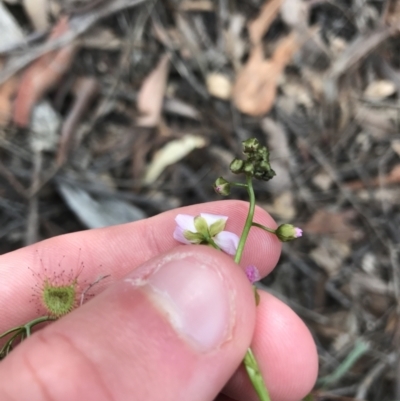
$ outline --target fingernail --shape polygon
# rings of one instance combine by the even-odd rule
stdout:
[[[159,310],[165,315],[176,332],[200,351],[207,352],[217,348],[223,343],[228,340],[231,334],[235,316],[234,305],[234,290],[229,288],[228,282],[216,268],[216,261],[210,256],[199,256],[192,253],[176,254],[165,258],[155,265],[147,264],[135,270],[126,280],[136,287],[140,287],[149,297]]]

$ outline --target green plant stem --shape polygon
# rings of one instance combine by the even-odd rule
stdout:
[[[239,264],[242,257],[243,251],[253,220],[255,208],[255,196],[253,187],[252,182],[252,177],[248,175],[246,177],[247,186],[247,190],[249,195],[249,201],[250,205],[244,228],[243,229],[235,256],[234,261]]]
[[[19,326],[8,330],[0,335],[0,339],[16,331],[22,330],[23,326]]]
[[[3,346],[0,350],[0,360],[7,356],[12,349],[14,343],[19,337],[19,341],[21,342],[31,335],[31,331],[34,326],[43,322],[56,320],[56,318],[49,316],[43,316],[32,320],[24,325],[15,327],[1,334],[0,338],[6,337],[8,335],[13,334]]]
[[[235,182],[229,182],[230,185],[235,187],[246,188],[246,189],[248,188],[248,184],[239,183]]]
[[[251,348],[248,348],[243,362],[250,380],[260,400],[261,401],[271,401],[257,362]],[[249,197],[249,208],[245,224],[242,232],[234,259],[237,264],[240,263],[246,242],[251,228],[252,227],[255,209],[255,197],[251,175],[246,175],[246,186]]]
[[[252,226],[257,227],[266,231],[270,233],[276,234],[276,230],[272,229],[258,223],[254,222],[252,222]]]
[[[31,334],[31,330],[35,325],[48,321],[52,321],[56,320],[56,318],[49,316],[42,316],[31,321],[24,325],[27,337],[29,337]]]
[[[257,394],[260,400],[261,401],[271,401],[268,391],[266,387],[262,376],[257,362],[255,357],[251,349],[252,348],[248,348],[243,362],[248,375]]]
[[[208,238],[210,239],[207,239],[207,243],[213,247],[214,248],[220,251],[222,251],[222,250],[215,242],[212,238]]]

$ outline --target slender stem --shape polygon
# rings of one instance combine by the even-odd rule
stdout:
[[[243,362],[251,382],[260,400],[261,401],[271,401],[259,367],[251,349],[252,348],[248,348]],[[249,197],[249,209],[245,223],[234,259],[236,263],[240,263],[248,235],[253,224],[253,221],[255,209],[255,197],[251,175],[246,175],[246,184]]]
[[[209,245],[210,245],[214,248],[220,251],[222,251],[222,250],[215,242],[212,238],[210,238],[207,240]]]
[[[29,322],[25,325],[24,326],[26,332],[26,336],[29,337],[31,334],[31,330],[34,326],[43,322],[56,320],[56,318],[49,316],[43,316],[38,318],[37,318]]]
[[[19,326],[8,330],[8,331],[5,332],[0,335],[0,339],[8,335],[9,334],[14,333],[12,332],[17,331],[23,329],[24,326]]]
[[[275,234],[276,232],[276,230],[272,229],[258,223],[254,222],[252,222],[252,226],[260,228],[268,232]]]
[[[250,205],[244,228],[240,238],[237,250],[234,258],[235,262],[239,264],[243,253],[244,248],[252,223],[254,215],[255,207],[255,196],[253,187],[252,182],[252,178],[249,174],[246,177],[247,186],[247,190],[249,195],[249,201]]]
[[[243,362],[248,375],[257,394],[260,400],[261,401],[271,401],[269,394],[260,371],[260,369],[251,348],[248,348]]]
[[[248,188],[248,184],[239,183],[235,182],[230,182],[229,184],[232,186],[244,188],[248,189],[246,188]]]

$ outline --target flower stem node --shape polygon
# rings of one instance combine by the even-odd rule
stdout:
[[[224,196],[228,196],[229,195],[231,190],[231,186],[229,182],[222,177],[219,177],[215,182],[213,187],[216,192],[217,193]]]
[[[239,239],[237,235],[228,231],[224,231],[228,217],[226,216],[203,213],[197,216],[194,216],[182,214],[178,214],[175,219],[177,225],[173,234],[174,239],[185,244],[207,244],[215,248],[223,251],[230,255],[234,255],[238,245]]]
[[[287,242],[295,239],[301,237],[303,233],[302,229],[301,229],[290,224],[282,224],[276,229],[275,233],[279,240],[283,242]]]

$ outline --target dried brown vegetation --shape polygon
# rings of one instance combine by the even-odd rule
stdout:
[[[258,202],[280,222],[293,222],[305,229],[305,238],[286,247],[279,267],[263,284],[284,300],[307,322],[319,347],[321,380],[311,400],[354,400],[391,401],[400,399],[400,213],[400,147],[399,124],[400,70],[400,8],[395,0],[260,0],[246,1],[176,0],[44,1],[47,7],[32,7],[32,2],[0,1],[0,32],[7,32],[0,42],[0,220],[1,253],[62,233],[136,220],[182,205],[219,199],[212,191],[212,183],[217,176],[229,177],[228,163],[240,150],[240,141],[254,136],[271,147],[271,163],[278,176],[268,184],[257,185]]]

